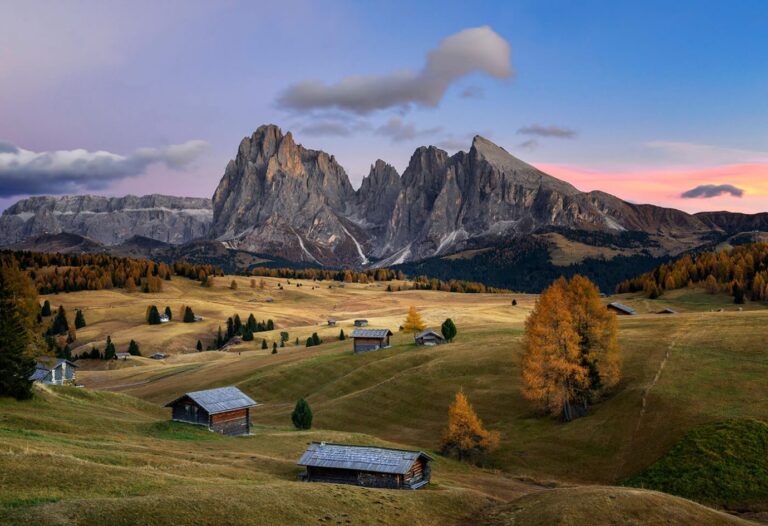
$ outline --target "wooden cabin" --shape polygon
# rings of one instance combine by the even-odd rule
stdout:
[[[390,337],[394,334],[388,329],[354,329],[351,335],[353,342],[353,348],[355,353],[373,351],[389,347],[390,345]]]
[[[364,319],[355,319],[353,323],[355,327],[366,327],[368,324],[368,320]]]
[[[430,482],[432,457],[422,452],[363,446],[312,442],[297,464],[304,467],[307,471],[301,474],[301,479],[310,482],[323,482],[341,484],[348,484],[368,487],[396,489],[419,489]]]
[[[658,314],[662,314],[669,315],[678,314],[678,311],[675,310],[670,308],[666,308],[662,310],[656,313]]]
[[[250,414],[250,409],[258,404],[236,387],[225,387],[214,389],[187,393],[165,405],[172,408],[172,420],[182,422],[205,426],[212,431],[231,436],[248,435],[251,429]]]
[[[414,335],[416,345],[423,346],[433,346],[442,344],[446,342],[445,338],[441,334],[434,330],[429,328],[419,333]]]
[[[115,358],[119,360],[120,359],[125,360],[130,359],[132,355],[128,352],[118,352],[116,353],[115,354]]]
[[[76,364],[65,359],[49,357],[42,357],[37,359],[35,371],[29,378],[30,381],[53,385],[75,384],[75,369],[79,367]]]
[[[328,319],[327,321],[327,325],[330,326],[336,326],[337,322],[337,320],[333,319]]]
[[[607,305],[607,309],[615,311],[618,315],[637,315],[636,311],[632,308],[628,306],[618,302],[614,302]]]

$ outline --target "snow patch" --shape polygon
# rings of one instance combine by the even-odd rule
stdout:
[[[626,231],[626,229],[613,218],[603,213],[604,214],[602,214],[605,220],[607,227],[614,230],[622,231]]]
[[[307,250],[301,237],[294,231],[294,233],[296,236],[298,240],[300,246],[303,252],[316,263],[320,264],[320,262]]]
[[[469,236],[463,228],[461,229],[455,230],[444,236],[443,237],[438,247],[434,253],[436,255],[440,254],[444,248],[448,248],[460,238],[465,239]]]
[[[367,265],[369,262],[368,258],[365,255],[360,244],[354,236],[349,232],[347,228],[342,225],[340,226],[346,234],[351,238],[355,245],[357,249],[360,258],[363,265]]]

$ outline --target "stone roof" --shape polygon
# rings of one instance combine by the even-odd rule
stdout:
[[[626,313],[632,315],[636,314],[636,311],[632,308],[628,306],[618,302],[613,302],[608,305],[608,307],[611,307]]]
[[[433,459],[424,452],[364,446],[313,442],[307,449],[299,461],[297,465],[305,466],[342,469],[393,474],[406,474],[419,457],[429,461]]]
[[[351,337],[354,338],[368,338],[383,339],[388,336],[392,336],[394,334],[388,329],[361,329],[357,328],[353,330]]]
[[[236,387],[231,386],[221,388],[192,392],[186,394],[168,403],[165,407],[170,407],[187,396],[210,414],[215,414],[259,405],[256,402],[246,395]]]

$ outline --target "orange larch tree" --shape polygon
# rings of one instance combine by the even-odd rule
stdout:
[[[404,332],[408,332],[415,333],[422,331],[426,328],[426,324],[423,321],[420,314],[414,306],[410,306],[407,316],[403,324],[403,328]]]
[[[481,461],[486,455],[498,447],[499,439],[499,433],[487,431],[463,392],[459,391],[456,395],[454,401],[449,408],[448,417],[448,424],[441,441],[440,449],[443,454],[455,457],[461,460]]]

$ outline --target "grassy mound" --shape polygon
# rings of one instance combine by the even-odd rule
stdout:
[[[750,508],[759,503],[765,503],[768,492],[768,423],[752,419],[735,419],[720,423],[702,425],[688,432],[672,450],[642,473],[628,480],[627,485],[658,490],[692,499],[701,502],[735,509]]]
[[[472,520],[471,524],[479,526],[591,526],[596,525],[631,526],[664,524],[668,526],[707,525],[734,526],[753,524],[746,521],[681,498],[652,491],[624,488],[591,486],[543,491],[523,497],[511,503],[487,510]]]

